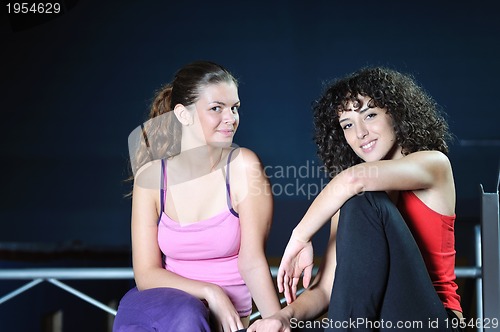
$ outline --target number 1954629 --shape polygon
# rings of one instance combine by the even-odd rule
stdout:
[[[8,2],[6,5],[8,14],[59,14],[61,11],[61,4],[57,2],[51,3],[53,2],[42,2],[38,3],[26,2]]]

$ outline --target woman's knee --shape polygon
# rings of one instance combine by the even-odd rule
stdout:
[[[350,198],[350,199],[346,201],[342,207],[342,210],[353,211],[358,211],[361,209],[379,209],[381,205],[392,204],[386,192],[376,191],[374,192],[363,192]]]
[[[396,206],[385,192],[375,191],[377,192],[364,192],[352,197],[347,201],[344,204],[341,209],[340,218],[348,218],[352,220],[360,220],[367,219],[373,221],[378,221],[387,219],[389,217],[393,217],[394,212],[395,213],[399,214]]]
[[[171,331],[210,331],[209,320],[209,310],[203,302],[197,298],[187,293],[177,290],[176,291],[175,298],[172,302],[170,308],[170,313],[157,321],[160,326],[169,325]]]
[[[117,315],[115,321],[114,331],[142,331],[139,327],[146,331],[178,331],[182,330],[197,331],[209,331],[209,318],[208,309],[201,300],[183,291],[172,288],[155,288],[142,291],[132,290],[128,292],[120,302]]]

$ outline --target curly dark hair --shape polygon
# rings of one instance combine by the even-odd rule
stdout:
[[[433,98],[421,87],[417,84],[413,77],[384,67],[368,67],[355,72],[343,78],[335,80],[327,87],[320,99],[313,103],[313,107],[315,130],[314,139],[317,145],[319,156],[331,177],[352,166],[364,162],[354,152],[345,139],[343,131],[339,123],[339,114],[345,110],[349,101],[356,101],[359,95],[372,98],[369,107],[385,108],[392,118],[397,141],[405,155],[418,151],[429,150],[437,150],[447,154],[448,150],[447,142],[452,138],[447,123]]]

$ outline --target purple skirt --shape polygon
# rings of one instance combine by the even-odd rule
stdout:
[[[193,332],[210,332],[209,311],[203,302],[190,294],[175,288],[157,288],[139,291],[134,287],[124,295],[120,302],[113,326],[113,332],[180,332],[184,331]]]

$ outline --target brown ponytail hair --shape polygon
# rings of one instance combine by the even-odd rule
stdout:
[[[188,106],[194,104],[198,99],[203,88],[209,85],[223,83],[232,83],[238,86],[238,82],[230,72],[223,67],[215,63],[207,61],[198,61],[189,64],[177,71],[172,81],[156,91],[155,96],[151,105],[148,120],[135,133],[132,143],[129,136],[129,145],[132,173],[136,174],[137,170],[150,161],[172,157],[180,153],[180,145],[182,130],[181,124],[173,114],[169,114],[177,104]]]

